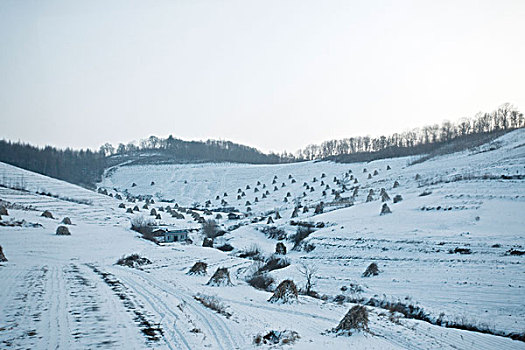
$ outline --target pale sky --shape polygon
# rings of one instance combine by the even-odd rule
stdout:
[[[256,147],[264,151],[294,151],[309,144],[352,136],[389,134],[428,124],[474,116],[477,111],[491,111],[504,102],[511,102],[524,112],[525,105],[525,1],[349,1],[286,1],[121,0],[50,1],[0,0],[0,137],[43,145],[97,148],[106,141],[116,144],[155,135],[165,137],[169,135],[187,140],[224,139]]]

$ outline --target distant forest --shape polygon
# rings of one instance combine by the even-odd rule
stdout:
[[[351,155],[360,154],[384,154],[388,157],[427,153],[452,141],[461,138],[470,140],[477,138],[467,135],[478,135],[505,132],[525,126],[525,120],[523,114],[515,107],[509,103],[505,103],[491,113],[478,113],[475,117],[462,119],[457,123],[446,121],[442,123],[415,129],[401,133],[395,133],[388,136],[381,136],[373,138],[368,136],[347,138],[340,140],[326,141],[319,145],[310,145],[298,151],[295,156],[295,160],[336,159],[350,159],[356,157],[347,157]]]
[[[211,162],[229,162],[259,164],[272,164],[324,159],[345,162],[371,161],[377,159],[402,156],[431,154],[439,150],[455,151],[481,144],[508,131],[525,126],[525,117],[513,106],[507,103],[490,113],[479,113],[473,118],[462,119],[457,123],[446,121],[439,125],[434,125],[386,136],[373,137],[366,136],[327,141],[319,145],[310,145],[300,150],[294,155],[285,152],[281,154],[266,154],[254,148],[227,141],[214,140],[202,141],[184,141],[170,136],[165,139],[151,136],[136,143],[120,144],[116,147],[108,143],[104,144],[98,151],[84,150],[62,150],[49,146],[42,148],[19,142],[0,140],[0,161],[86,187],[92,187],[99,181],[106,168],[119,164]]]

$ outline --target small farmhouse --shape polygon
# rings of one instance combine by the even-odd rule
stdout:
[[[185,242],[188,238],[188,229],[174,229],[164,228],[160,228],[154,231],[153,230],[153,235],[156,241],[160,243],[181,242]]]

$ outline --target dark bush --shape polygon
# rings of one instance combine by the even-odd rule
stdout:
[[[268,272],[279,269],[284,268],[290,265],[290,263],[288,259],[282,257],[278,257],[272,256],[274,257],[271,257],[266,261],[264,266],[259,269],[260,272]]]
[[[142,257],[135,253],[135,254],[128,255],[130,256],[120,258],[116,263],[117,265],[126,266],[132,268],[137,268],[144,265],[148,264],[152,264],[150,260],[144,257]]]
[[[314,232],[313,228],[309,226],[298,226],[297,229],[296,233],[290,237],[290,239],[294,244],[294,248],[292,249],[298,249],[300,245],[303,240],[307,238],[310,234]]]
[[[265,259],[264,258],[259,247],[257,245],[253,245],[247,249],[243,251],[239,254],[239,257],[244,258],[261,261]]]
[[[399,202],[403,200],[401,199],[403,199],[401,195],[397,195],[393,198],[393,202],[394,204]]]
[[[261,230],[268,238],[273,239],[281,240],[286,239],[286,232],[282,229],[278,228],[274,226],[266,226],[261,229]]]
[[[470,254],[472,253],[471,249],[467,248],[463,248],[457,247],[453,250],[451,249],[449,250],[449,254],[458,254],[456,253],[463,254]]]
[[[274,282],[274,281],[273,277],[263,273],[264,274],[256,274],[251,277],[247,279],[247,283],[253,287],[257,289],[266,291],[270,291],[270,287]]]
[[[234,250],[234,247],[227,243],[221,246],[217,247],[217,249],[222,251],[224,252],[228,252]]]
[[[202,246],[205,247],[213,247],[213,239],[211,238],[206,238],[208,237],[204,238]]]
[[[420,194],[419,195],[420,197],[424,196],[428,196],[428,195],[432,194],[432,191],[428,190],[426,190]]]

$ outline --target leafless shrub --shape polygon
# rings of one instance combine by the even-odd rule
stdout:
[[[154,221],[141,215],[135,215],[131,220],[131,229],[142,234],[143,235],[151,235],[152,231],[153,231]]]
[[[243,251],[239,254],[239,257],[244,258],[253,259],[251,260],[261,261],[265,260],[263,255],[262,255],[260,247],[254,244],[248,248]]]
[[[259,346],[262,345],[281,345],[292,344],[296,342],[300,337],[298,333],[294,331],[287,330],[283,331],[273,331],[273,330],[264,335],[259,334],[254,337],[254,344]]]
[[[202,225],[202,231],[205,236],[212,239],[218,236],[219,229],[216,221],[209,219],[211,220],[206,220]]]
[[[216,297],[207,295],[198,294],[194,296],[194,299],[198,301],[206,307],[226,317],[227,318],[231,317],[233,315],[231,313],[227,311],[227,307]]]
[[[126,266],[132,268],[138,268],[142,266],[147,264],[151,264],[150,260],[135,253],[135,254],[128,255],[130,256],[120,258],[116,263],[117,265]]]

